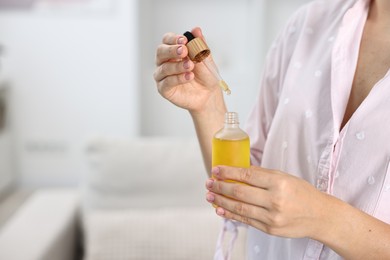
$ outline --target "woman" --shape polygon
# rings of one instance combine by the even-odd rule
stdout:
[[[206,200],[218,206],[215,213],[225,218],[239,221],[249,225],[248,236],[248,258],[254,259],[390,259],[390,141],[390,77],[388,72],[390,65],[390,0],[328,0],[313,2],[301,8],[290,20],[284,30],[271,47],[261,83],[261,90],[246,127],[251,139],[251,168],[247,169],[219,166],[212,168],[211,172],[217,179],[209,179],[206,184],[208,191]],[[195,126],[206,166],[211,169],[211,137],[220,127],[226,108],[221,91],[217,83],[201,63],[195,64],[187,58],[186,37],[168,32],[157,50],[156,60],[157,66],[154,76],[160,94],[176,105],[189,111]],[[198,37],[203,37],[200,28],[196,28],[191,32]],[[225,182],[226,178],[250,184],[248,185]]]

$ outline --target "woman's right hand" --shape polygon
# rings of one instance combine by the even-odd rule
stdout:
[[[188,110],[193,113],[200,112],[209,108],[216,109],[220,104],[224,104],[221,89],[219,88],[217,79],[214,77],[203,63],[195,63],[188,58],[188,50],[186,46],[187,40],[185,36],[172,33],[166,33],[163,38],[162,44],[158,46],[156,54],[156,69],[154,73],[154,78],[156,82],[159,93],[165,98],[174,104],[180,107]],[[204,39],[200,28],[196,28],[191,31],[195,37],[200,37]],[[216,99],[212,97],[217,97]]]

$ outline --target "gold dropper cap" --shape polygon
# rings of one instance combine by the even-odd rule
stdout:
[[[201,62],[211,54],[210,50],[205,42],[200,38],[196,38],[191,32],[188,31],[184,33],[184,35],[188,41],[186,45],[188,49],[188,55],[191,60],[197,62]]]
[[[205,42],[200,38],[195,38],[193,39],[187,43],[188,53],[189,58],[194,61],[198,62],[202,62],[204,59],[210,55],[210,50]]]

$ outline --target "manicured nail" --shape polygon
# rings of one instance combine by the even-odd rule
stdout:
[[[189,60],[185,60],[187,61],[184,61],[183,66],[185,69],[189,69],[190,67],[190,65]]]
[[[183,52],[183,47],[181,46],[179,46],[176,51],[177,53],[177,55],[181,55]]]
[[[184,44],[185,41],[184,37],[179,37],[177,40],[177,44]]]
[[[206,187],[210,189],[213,187],[214,180],[212,179],[208,179],[206,182]]]
[[[218,167],[213,167],[211,171],[211,174],[214,176],[219,176],[220,172],[220,168]]]
[[[216,210],[216,214],[220,216],[223,216],[225,213],[224,209],[220,208],[217,208]]]
[[[209,193],[206,195],[206,200],[209,202],[213,202],[215,200],[215,196],[213,194]]]
[[[188,72],[187,74],[186,72],[184,76],[186,80],[190,80],[191,78],[191,73]]]

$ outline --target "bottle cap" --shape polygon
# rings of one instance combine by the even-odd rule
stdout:
[[[210,55],[210,50],[205,42],[200,38],[196,38],[191,32],[188,31],[184,33],[184,35],[188,41],[186,45],[188,49],[188,55],[191,60],[196,62],[200,62]]]

